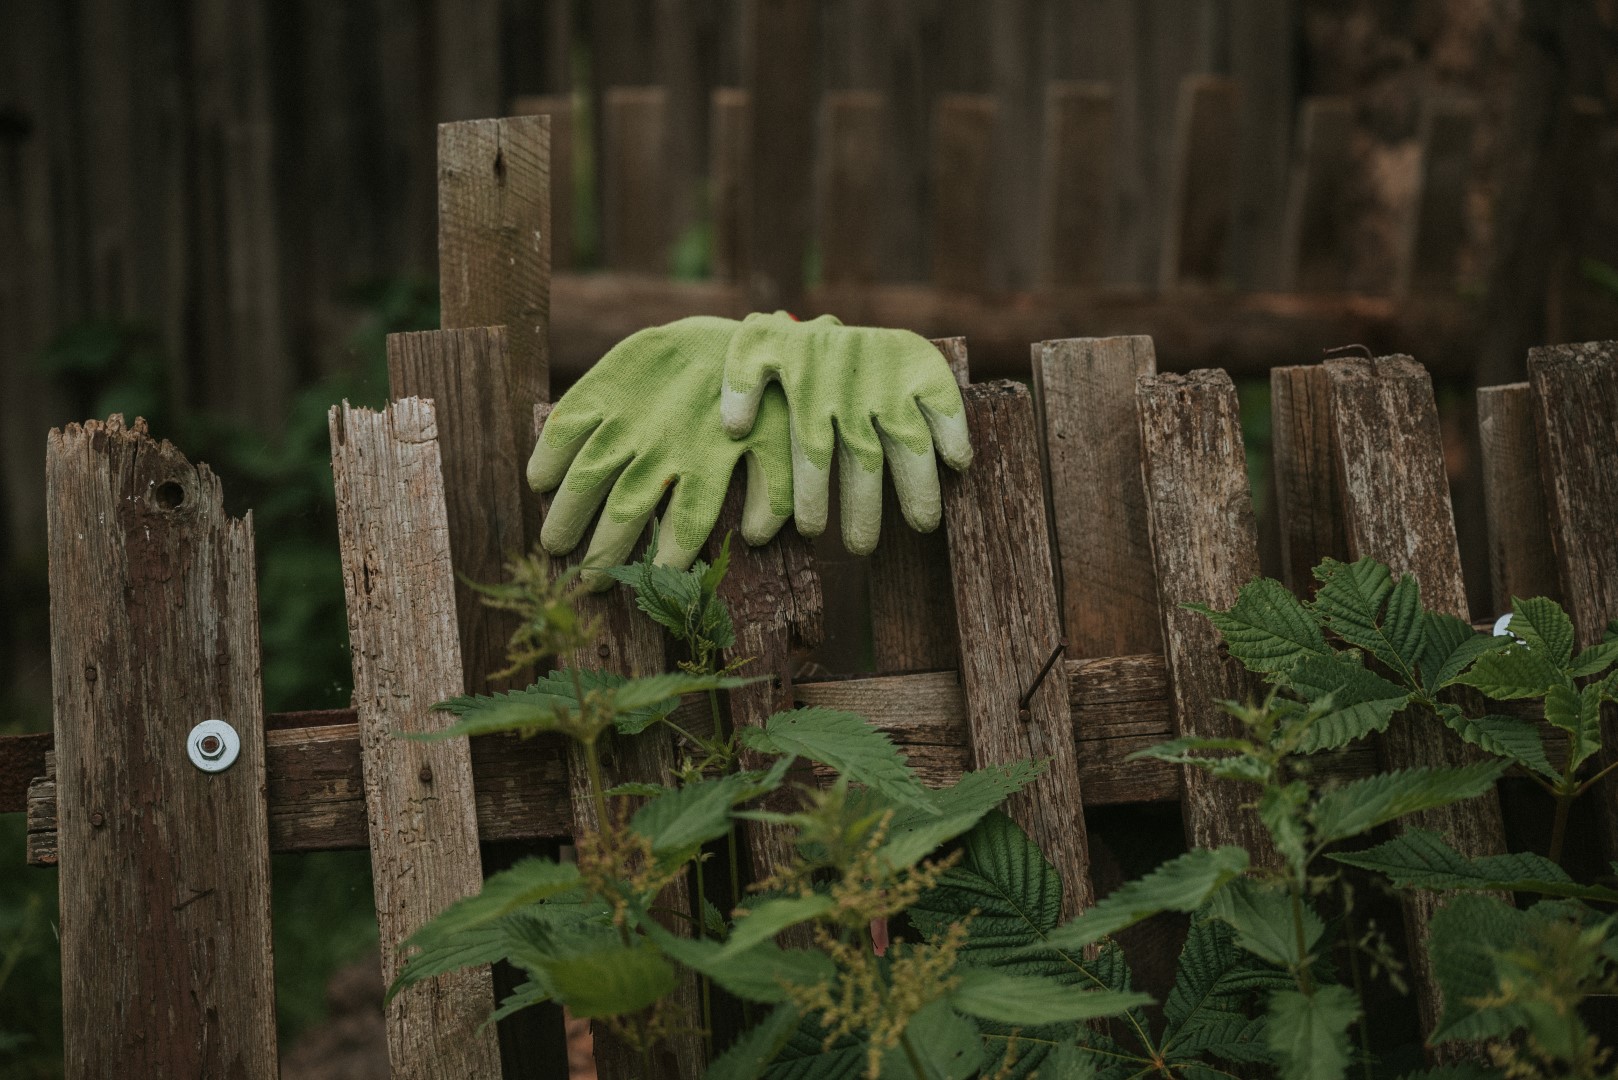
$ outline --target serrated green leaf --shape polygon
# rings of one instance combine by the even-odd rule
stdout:
[[[1559,671],[1567,668],[1571,663],[1575,638],[1572,622],[1560,605],[1545,596],[1526,599],[1512,598],[1513,615],[1509,625],[1509,633],[1523,639],[1529,649],[1546,656],[1551,666]]]
[[[1319,702],[1329,697],[1331,709],[1313,720],[1301,739],[1299,749],[1306,753],[1339,748],[1374,732],[1385,731],[1392,716],[1409,702],[1409,692],[1371,671],[1355,660],[1341,655],[1304,658],[1288,674],[1288,684],[1308,702]]]
[[[1301,602],[1279,582],[1266,578],[1258,578],[1241,587],[1235,604],[1227,611],[1220,612],[1203,605],[1186,605],[1188,609],[1204,614],[1220,632],[1231,655],[1252,671],[1267,672],[1285,671],[1304,656],[1326,654],[1328,649],[1318,624]]]
[[[1055,980],[1035,975],[1021,975],[975,968],[965,968],[957,972],[958,984],[946,999],[957,1010],[968,1015],[1004,1023],[1033,1025],[1080,1021],[1119,1014],[1152,1003],[1150,996],[1142,993],[1078,989]]]
[[[828,955],[818,950],[782,949],[767,941],[738,952],[725,952],[726,946],[713,940],[677,937],[648,920],[643,926],[645,933],[675,961],[708,977],[734,996],[752,1001],[774,1004],[789,1001],[787,987],[815,985],[835,978],[837,969]]]
[[[742,1035],[726,1052],[712,1062],[704,1075],[705,1080],[756,1080],[764,1075],[767,1067],[778,1055],[799,1023],[800,1015],[790,1003],[778,1006],[761,1022]]]
[[[835,904],[829,895],[817,893],[806,897],[785,897],[768,899],[749,905],[748,913],[736,920],[719,956],[721,960],[729,959],[760,943],[768,940],[789,927],[817,918],[833,908]]]
[[[742,728],[740,733],[743,743],[753,749],[771,753],[794,754],[821,763],[898,803],[933,813],[933,800],[887,735],[858,714],[826,708],[805,708],[771,715],[761,728]]]
[[[1444,703],[1438,706],[1438,714],[1444,723],[1466,741],[1492,754],[1507,758],[1549,779],[1557,779],[1560,775],[1549,760],[1538,727],[1530,721],[1503,715],[1489,715],[1475,718],[1469,717],[1456,705]]]
[[[966,773],[950,788],[929,790],[929,807],[905,805],[898,807],[889,827],[888,838],[877,854],[880,858],[895,868],[914,865],[941,845],[972,829],[1010,795],[1021,790],[1045,772],[1046,764],[1022,761],[1005,766],[994,766]]]
[[[1300,780],[1284,785],[1267,787],[1259,798],[1256,809],[1276,848],[1297,875],[1305,875],[1308,858],[1308,842],[1305,809],[1311,794],[1308,784]]]
[[[1598,643],[1582,651],[1573,659],[1569,674],[1576,678],[1587,677],[1601,673],[1610,665],[1618,661],[1618,639]]]
[[[1451,804],[1487,792],[1508,766],[1505,761],[1489,761],[1454,768],[1425,767],[1374,775],[1324,793],[1317,800],[1313,814],[1317,844],[1330,843],[1356,836],[1407,814]]]
[[[578,884],[579,874],[575,864],[535,857],[522,859],[514,865],[487,878],[478,894],[456,901],[405,941],[406,947],[425,947],[438,938],[493,922],[515,911],[565,893]]]
[[[660,796],[676,790],[670,786],[650,783],[634,782],[630,782],[615,785],[607,789],[603,793],[607,798],[622,797],[630,797],[651,798]]]
[[[966,1080],[977,1075],[983,1060],[983,1048],[975,1021],[954,1011],[943,998],[924,1006],[911,1018],[903,1036],[910,1052],[915,1054],[923,1070],[920,1076],[911,1067],[909,1055],[903,1047],[893,1047],[883,1056],[881,1076],[898,1080]]]
[[[1550,662],[1546,652],[1519,644],[1513,644],[1497,650],[1483,652],[1468,671],[1452,680],[1450,684],[1470,686],[1497,700],[1509,700],[1541,697],[1553,686],[1563,683],[1567,680]]]
[[[1235,932],[1226,922],[1213,918],[1194,918],[1179,958],[1174,985],[1164,1005],[1165,1026],[1159,1049],[1166,1061],[1190,1062],[1208,1055],[1247,1062],[1269,1059],[1263,1040],[1263,1015],[1253,1016],[1252,1004],[1258,995],[1295,986],[1292,975],[1262,963],[1235,945]]]
[[[477,925],[457,932],[433,935],[414,947],[416,951],[409,957],[387,992],[385,1003],[406,987],[423,980],[472,966],[488,964],[508,956],[509,937],[501,925]]]
[[[1397,888],[1494,892],[1524,892],[1604,903],[1618,903],[1618,890],[1574,882],[1558,864],[1541,856],[1526,852],[1468,858],[1456,851],[1437,834],[1425,829],[1410,829],[1390,841],[1356,852],[1329,854],[1338,862],[1385,874]]]
[[[1297,969],[1305,966],[1309,958],[1299,955],[1299,942],[1294,920],[1291,896],[1281,888],[1240,878],[1211,897],[1208,914],[1228,924],[1234,932],[1239,946],[1263,960],[1282,968]],[[1304,935],[1302,945],[1305,950],[1313,950],[1324,931],[1324,923],[1308,904],[1304,903],[1301,908]]]
[[[677,705],[679,697],[687,694],[734,689],[762,681],[760,677],[740,677],[673,672],[625,680],[613,689],[613,702],[616,709],[634,712],[645,710],[663,710],[664,716]]]
[[[1310,608],[1338,638],[1357,648],[1364,649],[1408,681],[1413,682],[1423,649],[1425,625],[1420,605],[1418,588],[1414,578],[1403,574],[1395,584],[1388,567],[1372,559],[1363,558],[1350,565],[1327,559],[1314,572],[1322,583]]]
[[[627,947],[616,944],[551,958],[544,967],[556,995],[576,1017],[591,1018],[631,1013],[651,1005],[674,989],[677,981],[674,969],[650,941]]]
[[[1259,748],[1248,740],[1182,737],[1132,752],[1125,760],[1152,759],[1201,769],[1221,779],[1263,784],[1269,777],[1269,766],[1258,756]],[[1207,751],[1235,751],[1222,756],[1210,756]]]
[[[1449,685],[1473,663],[1479,655],[1490,649],[1503,647],[1512,640],[1509,636],[1496,637],[1476,631],[1466,620],[1448,614],[1428,612],[1424,615],[1424,645],[1420,666],[1423,685],[1431,692]]]
[[[631,817],[630,828],[651,841],[654,854],[662,857],[683,859],[696,851],[702,844],[725,835],[729,828],[732,807],[759,794],[758,787],[743,774],[731,774],[718,779],[693,781],[646,803]]]
[[[528,979],[516,987],[500,1003],[494,1012],[480,1025],[479,1030],[493,1023],[497,1023],[523,1010],[553,1000],[553,995],[549,987],[542,983],[533,979]]]
[[[1216,892],[1245,871],[1250,863],[1248,853],[1239,847],[1223,846],[1219,848],[1190,851],[1167,862],[1145,876],[1122,885],[1087,911],[1049,935],[1048,944],[1068,949],[1082,948],[1161,911],[1191,912],[1202,906]]]
[[[813,1013],[803,1017],[765,1073],[766,1080],[863,1080],[866,1066],[866,1047],[864,1042],[846,1034],[827,1044],[827,1033]]]
[[[585,694],[593,692],[611,693],[618,715],[613,719],[616,729],[626,734],[635,734],[672,711],[678,704],[677,689],[649,686],[650,680],[631,680],[613,673],[588,669],[551,671],[527,688],[503,693],[457,697],[434,704],[433,709],[458,716],[456,724],[419,737],[435,739],[509,731],[527,735],[556,730],[559,717],[578,708],[575,674]],[[643,684],[632,691],[625,688],[635,683]],[[647,694],[648,688],[664,692]]]
[[[1602,694],[1600,685],[1588,687],[1581,693],[1565,683],[1560,683],[1551,687],[1545,698],[1544,715],[1547,722],[1571,735],[1570,745],[1571,763],[1575,768],[1600,750],[1602,742],[1600,719]]]
[[[1270,994],[1266,1039],[1280,1066],[1279,1075],[1285,1080],[1340,1080],[1345,1074],[1350,1061],[1349,1029],[1360,1015],[1359,1004],[1352,991],[1342,985],[1319,986],[1311,996],[1292,989]]]
[[[1498,955],[1526,938],[1536,917],[1528,911],[1519,911],[1494,896],[1463,893],[1454,897],[1431,919],[1429,940],[1434,974],[1443,995],[1444,1013],[1429,1040],[1433,1045],[1452,1040],[1473,1040],[1506,1037],[1525,1023],[1527,1018],[1520,1006],[1508,1005],[1480,1009],[1479,1001],[1499,991]]]

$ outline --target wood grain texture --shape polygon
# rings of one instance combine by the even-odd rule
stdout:
[[[1332,431],[1350,558],[1371,556],[1389,565],[1395,574],[1411,573],[1418,579],[1425,608],[1466,618],[1467,608],[1436,407],[1428,373],[1409,357],[1395,356],[1369,361],[1326,361]],[[1394,829],[1425,828],[1439,833],[1461,852],[1477,857],[1506,851],[1499,799],[1493,791],[1482,797],[1400,819]],[[1482,758],[1435,718],[1411,716],[1391,725],[1380,739],[1385,769],[1454,765]],[[1415,893],[1405,899],[1404,910],[1411,950],[1412,981],[1424,1031],[1431,1031],[1443,1011],[1427,948],[1430,920],[1438,905],[1433,893]]]
[[[1222,283],[1229,271],[1229,245],[1235,202],[1238,92],[1234,81],[1217,75],[1187,76],[1180,87],[1168,191],[1169,196],[1159,271],[1159,286],[1167,291],[1187,285],[1212,286]]]
[[[431,712],[432,704],[464,692],[443,474],[433,404],[409,397],[379,413],[342,406],[331,409],[329,424],[365,792],[384,981],[391,983],[404,963],[403,941],[457,899],[479,892],[482,883],[469,748],[462,739],[423,743],[404,736],[445,726],[448,716]],[[401,991],[386,1009],[389,1055],[393,1077],[500,1077],[496,1031],[483,1025],[494,1005],[490,970],[481,967],[439,976]]]
[[[551,269],[564,272],[574,267],[577,256],[574,223],[574,170],[573,160],[574,118],[572,97],[564,93],[516,97],[511,104],[511,114],[521,116],[534,115],[547,117],[550,125],[550,207]],[[561,5],[556,5],[552,14],[564,10]]]
[[[1528,362],[1535,425],[1553,550],[1558,567],[1561,590],[1574,625],[1579,647],[1599,641],[1607,621],[1618,617],[1618,342],[1594,342],[1531,349]],[[1602,832],[1600,840],[1605,858],[1618,858],[1618,787],[1609,776],[1594,793]],[[1603,767],[1618,759],[1618,726],[1609,705],[1603,717],[1604,752],[1598,758]]]
[[[1136,378],[1157,371],[1151,338],[1137,336],[1046,341],[1032,346],[1033,391],[1040,418],[1040,432],[1058,560],[1060,598],[1070,657],[1102,657],[1158,651],[1162,646],[1155,574],[1149,540],[1135,401]]]
[[[1177,736],[1221,737],[1239,734],[1239,723],[1220,708],[1218,701],[1257,699],[1263,695],[1259,681],[1223,651],[1217,631],[1205,617],[1181,606],[1191,602],[1228,609],[1241,586],[1259,575],[1256,532],[1235,386],[1226,372],[1202,370],[1183,375],[1144,375],[1137,380],[1138,418],[1150,533]],[[1235,843],[1246,847],[1262,864],[1276,861],[1265,830],[1252,811],[1242,806],[1252,798],[1247,786],[1212,778],[1198,769],[1182,769],[1182,808],[1188,844],[1199,848]]]
[[[1107,273],[1106,259],[1116,207],[1113,159],[1113,91],[1107,83],[1053,82],[1046,87],[1044,143],[1040,179],[1041,218],[1039,280],[1049,287],[1093,287],[1101,284]]]
[[[822,280],[855,285],[875,281],[880,276],[882,250],[876,240],[881,234],[885,172],[885,103],[880,95],[869,91],[844,91],[827,94],[822,103],[821,132],[819,235]]]
[[[1542,481],[1534,414],[1534,403],[1529,382],[1479,388],[1477,398],[1483,488],[1489,537],[1493,611],[1500,613],[1509,612],[1511,597],[1561,596],[1557,563],[1551,535],[1549,510]]]
[[[709,161],[709,189],[712,236],[710,268],[714,279],[721,282],[737,282],[742,276],[746,255],[744,209],[750,197],[749,150],[750,110],[748,92],[735,88],[717,88],[711,94]],[[737,310],[744,314],[749,310],[744,299],[738,297]]]
[[[941,96],[934,106],[932,146],[932,283],[943,290],[980,293],[988,287],[988,262],[994,233],[991,212],[995,169],[993,155],[997,109],[996,99],[988,95],[950,94]]]
[[[1344,290],[1347,286],[1350,261],[1350,216],[1346,201],[1353,172],[1354,113],[1352,100],[1346,97],[1326,96],[1306,98],[1301,104],[1282,233],[1281,288],[1315,292]]]
[[[1037,782],[1007,800],[1006,812],[1023,827],[1062,874],[1065,915],[1081,912],[1093,902],[1088,846],[1070,714],[1061,682],[1048,677],[1035,688],[1037,677],[1062,638],[1049,545],[1033,403],[1027,387],[1004,381],[968,386],[964,393],[975,461],[967,471],[943,476],[944,515],[973,763],[977,769],[1027,759],[1047,761],[1047,771]],[[1026,694],[1026,714],[1019,708]]]
[[[957,668],[959,664],[947,547],[942,530],[927,534],[916,533],[904,519],[890,477],[884,477],[881,541],[870,556],[869,595],[873,652],[876,669],[883,673]],[[969,383],[967,344],[963,337],[934,340],[963,388]]]
[[[1456,287],[1458,260],[1469,239],[1469,216],[1467,202],[1473,177],[1472,146],[1478,119],[1477,104],[1465,99],[1437,97],[1424,105],[1418,137],[1421,152],[1418,186],[1395,272],[1395,295],[1452,292]]]
[[[1325,369],[1318,364],[1275,368],[1270,372],[1272,452],[1281,542],[1282,580],[1300,597],[1312,596],[1315,586],[1311,569],[1327,557],[1346,559],[1348,548],[1333,445],[1329,406],[1329,385]]]
[[[441,327],[445,329],[505,326],[518,400],[527,405],[549,399],[550,270],[550,128],[546,116],[525,116],[506,119],[463,121],[439,126],[438,159],[439,255]]]
[[[660,275],[668,272],[671,240],[666,202],[665,151],[667,135],[667,92],[663,87],[612,87],[603,97],[604,157],[602,164],[602,252],[605,265],[620,271]]]
[[[78,1080],[120,1075],[276,1077],[278,1071],[271,956],[269,870],[258,615],[251,520],[228,518],[215,474],[117,417],[51,431],[46,459],[55,748],[61,766],[56,793],[62,869],[59,882],[66,1076]],[[191,765],[186,747],[191,727],[210,717],[228,722],[241,738],[240,756],[228,771],[207,775]]]

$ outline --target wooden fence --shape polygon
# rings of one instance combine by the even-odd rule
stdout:
[[[557,742],[500,737],[426,744],[396,737],[437,723],[427,706],[464,690],[483,690],[509,627],[477,603],[456,575],[486,581],[536,533],[537,508],[521,484],[521,465],[547,398],[549,120],[531,115],[440,128],[440,231],[445,329],[389,340],[393,405],[380,413],[334,406],[330,421],[355,683],[352,710],[265,716],[261,704],[251,521],[227,518],[213,474],[121,418],[71,425],[50,435],[51,591],[56,733],[0,739],[0,812],[28,808],[28,861],[60,866],[67,1075],[276,1075],[267,878],[270,852],[370,848],[385,976],[392,977],[403,937],[481,879],[477,842],[568,837],[592,822],[575,763]],[[883,541],[871,558],[869,609],[878,673],[793,680],[794,651],[818,638],[824,603],[811,549],[789,529],[765,548],[737,548],[724,589],[739,631],[734,653],[775,678],[730,695],[732,721],[750,725],[795,702],[858,709],[891,735],[932,784],[1008,758],[1051,758],[1052,769],[1009,808],[1063,872],[1069,913],[1094,899],[1085,809],[1179,800],[1187,844],[1252,843],[1258,833],[1236,790],[1159,762],[1124,763],[1128,753],[1177,734],[1222,732],[1232,722],[1214,703],[1256,689],[1186,602],[1229,603],[1259,565],[1235,388],[1224,370],[1158,374],[1150,337],[1044,340],[1032,345],[1033,382],[969,381],[967,341],[938,341],[962,382],[977,459],[968,473],[945,475],[943,529],[923,536],[899,526],[890,489]],[[1374,556],[1420,577],[1429,606],[1467,613],[1431,380],[1408,356],[1279,367],[1271,377],[1286,575],[1300,592],[1318,558]],[[1618,343],[1536,349],[1527,382],[1480,393],[1498,604],[1511,594],[1559,595],[1587,644],[1618,606]],[[477,1030],[493,1003],[487,972],[449,976],[400,994],[387,1013],[394,1076],[496,1077],[502,1068],[493,1030]],[[589,601],[604,630],[576,661],[630,672],[663,664],[662,639],[621,590]],[[1334,760],[1341,774],[1460,758],[1449,733],[1406,729]],[[1432,822],[1474,852],[1505,850],[1501,809],[1487,798],[1449,809]],[[200,772],[186,756],[187,732],[207,718],[226,718],[242,738],[241,758],[224,773]],[[653,736],[619,747],[609,765],[617,780],[667,777],[674,748]],[[1438,1007],[1425,956],[1426,903],[1407,909],[1423,1023]],[[623,1047],[598,1030],[597,1061],[604,1078],[634,1074]],[[778,838],[754,831],[747,846],[759,871],[783,856]],[[676,1046],[666,1074],[695,1076],[700,1051],[692,1041]],[[1618,854],[1618,799],[1602,791],[1605,850]],[[740,489],[732,489],[720,528],[740,522]],[[1066,646],[1051,678],[1039,673]]]

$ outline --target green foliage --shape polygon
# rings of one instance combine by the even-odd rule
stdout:
[[[1288,989],[1269,995],[1266,1043],[1274,1054],[1283,1080],[1325,1080],[1345,1075],[1350,1059],[1349,1028],[1360,1016],[1359,1003],[1352,991],[1342,986],[1325,986],[1310,994]]]

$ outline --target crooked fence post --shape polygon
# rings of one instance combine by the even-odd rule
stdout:
[[[410,397],[381,412],[334,406],[329,422],[352,662],[384,980],[391,982],[404,964],[404,940],[455,901],[480,891],[482,881],[469,749],[465,740],[413,741],[407,736],[444,726],[449,720],[430,712],[432,704],[465,692],[442,470],[433,403]],[[403,990],[386,1010],[391,1077],[498,1079],[501,1074],[495,1029],[483,1026],[494,1006],[490,969],[484,966],[438,976]]]
[[[193,466],[174,447],[115,417],[51,432],[47,449],[51,641],[54,681],[66,1077],[95,1080],[113,1076],[224,1076],[272,1080],[278,1074],[270,925],[269,860],[257,599],[251,521],[225,515],[220,481],[204,466]],[[204,772],[188,756],[192,727],[210,718],[227,722],[240,742],[235,764],[220,772]]]

